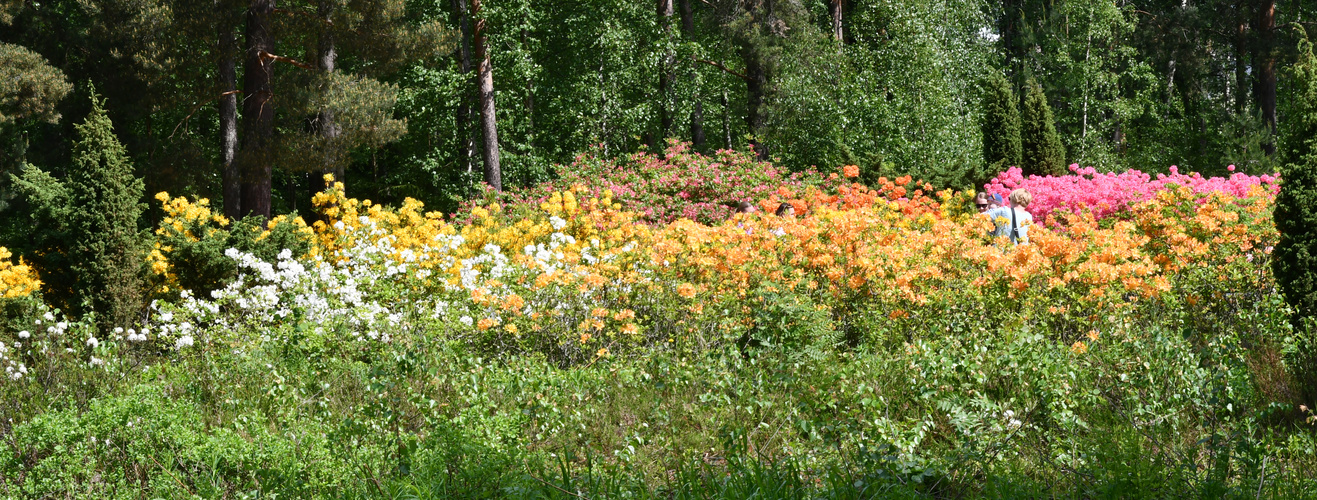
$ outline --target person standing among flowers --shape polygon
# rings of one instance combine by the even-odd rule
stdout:
[[[973,200],[976,210],[980,213],[984,213],[991,208],[988,194],[985,192],[978,192]]]
[[[777,208],[774,213],[775,216],[781,218],[794,218],[795,214],[795,208],[791,203],[783,202]],[[780,237],[785,235],[784,228],[779,227],[769,231],[773,234]]]
[[[991,233],[994,238],[1008,237],[1013,244],[1028,244],[1028,226],[1033,224],[1033,217],[1026,209],[1032,200],[1031,194],[1026,190],[1022,188],[1011,192],[1008,198],[1009,203],[1005,207],[994,208],[984,212],[995,225],[995,230]]]

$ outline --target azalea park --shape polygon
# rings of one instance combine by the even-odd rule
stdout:
[[[1317,498],[1317,3],[1247,0],[881,0],[276,0],[0,0],[0,498],[527,498],[542,499],[1201,498]]]

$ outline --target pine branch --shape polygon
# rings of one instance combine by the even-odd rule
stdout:
[[[744,80],[749,81],[749,77],[743,74],[734,71],[728,68],[722,64],[717,62],[692,57],[692,60],[710,65],[720,69],[730,74],[738,77]]]

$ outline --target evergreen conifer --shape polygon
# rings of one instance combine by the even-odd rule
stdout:
[[[145,234],[138,229],[138,220],[146,206],[141,200],[144,192],[143,181],[135,176],[124,147],[114,135],[113,126],[104,109],[104,101],[91,91],[92,111],[83,122],[75,126],[78,138],[74,144],[72,163],[68,169],[68,178],[62,182],[35,167],[27,166],[14,183],[31,207],[35,260],[47,284],[47,297],[52,303],[76,314],[94,311],[102,327],[129,326],[143,303]]]
[[[1317,401],[1317,57],[1313,52],[1313,44],[1305,38],[1300,41],[1299,61],[1293,68],[1296,103],[1288,136],[1283,143],[1285,161],[1281,168],[1281,189],[1276,201],[1274,220],[1281,239],[1274,249],[1272,265],[1277,284],[1292,310],[1291,320],[1299,341],[1291,365],[1305,402],[1311,404]]]
[[[1022,124],[1021,140],[1022,146],[1021,168],[1024,175],[1062,175],[1065,171],[1065,149],[1055,128],[1053,114],[1040,85],[1030,80],[1021,116]]]
[[[999,73],[994,72],[987,78],[983,98],[983,112],[982,135],[984,159],[989,175],[1011,166],[1021,165],[1022,152],[1020,114],[1018,109],[1016,96],[1006,78]]]

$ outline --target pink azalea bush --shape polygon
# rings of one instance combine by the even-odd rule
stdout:
[[[1250,197],[1259,187],[1274,194],[1279,190],[1279,177],[1275,175],[1253,176],[1236,172],[1227,177],[1203,177],[1198,173],[1181,174],[1176,166],[1170,166],[1170,174],[1153,175],[1133,169],[1122,173],[1100,173],[1092,167],[1081,168],[1075,163],[1069,166],[1073,174],[1061,176],[1023,176],[1019,168],[1013,167],[999,174],[984,186],[988,193],[1007,196],[1012,189],[1025,188],[1034,196],[1027,210],[1041,221],[1058,210],[1076,213],[1088,209],[1099,219],[1125,210],[1132,204],[1147,200],[1171,184],[1188,187],[1196,193],[1220,192],[1238,198]],[[1227,170],[1235,171],[1232,164]]]
[[[497,201],[509,206],[538,206],[554,192],[580,185],[586,188],[591,196],[600,197],[605,189],[612,191],[612,198],[623,210],[635,212],[646,223],[668,223],[684,217],[707,225],[728,219],[739,202],[758,203],[785,187],[795,192],[802,192],[804,187],[817,186],[840,181],[833,176],[825,176],[814,169],[794,174],[781,167],[755,159],[753,153],[722,149],[709,156],[691,151],[689,143],[671,142],[663,153],[639,152],[618,158],[605,158],[596,150],[581,154],[569,165],[558,167],[559,178],[522,190],[509,191],[484,201]]]

